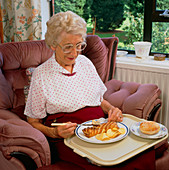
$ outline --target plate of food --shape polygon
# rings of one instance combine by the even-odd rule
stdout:
[[[107,119],[102,118],[100,119],[92,120],[85,122],[77,127],[75,131],[76,136],[82,140],[90,143],[101,144],[103,144],[115,142],[119,141],[126,137],[128,135],[129,131],[128,126],[121,122],[107,122]],[[88,125],[90,126],[85,126]],[[98,123],[99,121],[99,125]]]
[[[168,132],[167,128],[163,125],[154,121],[140,121],[142,122],[137,122],[131,125],[130,130],[134,135],[144,138],[155,139],[161,138],[168,134]]]

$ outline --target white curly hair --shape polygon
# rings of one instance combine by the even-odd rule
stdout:
[[[57,44],[61,42],[62,38],[61,33],[64,32],[76,35],[81,35],[84,41],[85,41],[87,28],[87,24],[86,24],[85,20],[78,15],[72,12],[72,11],[69,11],[65,12],[60,12],[52,16],[46,24],[47,26],[47,31],[45,35],[45,41],[48,46],[51,47],[51,46],[56,47]]]

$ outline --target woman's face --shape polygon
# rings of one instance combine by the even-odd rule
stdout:
[[[76,49],[76,45],[82,42],[83,42],[82,36],[80,35],[76,35],[70,34],[63,32],[62,35],[62,40],[57,46],[55,49],[56,53],[56,60],[61,66],[65,68],[65,67],[70,66],[72,67],[75,62],[75,60],[79,54],[79,53]],[[73,45],[73,48],[68,51],[70,51],[69,53],[65,53],[63,49],[65,47],[69,46],[70,44]]]

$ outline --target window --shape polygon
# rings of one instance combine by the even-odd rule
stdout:
[[[109,36],[108,37],[115,35],[119,38],[119,42],[118,49],[122,49],[127,50],[131,53],[134,53],[134,49],[133,42],[138,41],[147,41],[152,42],[151,53],[165,53],[169,58],[169,17],[159,16],[166,10],[164,9],[169,9],[169,5],[168,0],[131,0],[129,1],[123,0],[116,2],[111,0],[103,1],[103,3],[101,6],[102,0],[99,0],[91,10],[89,5],[93,6],[92,5],[96,2],[92,0],[88,1],[81,0],[77,1],[69,0],[51,0],[51,7],[55,13],[66,10],[71,10],[79,14],[84,16],[84,12],[88,12],[93,9],[98,10],[92,15],[94,16],[97,11],[101,11],[101,8],[104,8],[105,15],[111,11],[107,17],[111,20],[117,13],[122,17],[123,22],[119,23],[116,21],[112,21],[116,23],[117,27],[112,27],[112,31],[102,32],[104,31],[98,31],[97,27],[102,28],[104,27],[104,23],[98,23],[100,18],[100,22],[106,19],[98,17],[96,18],[92,17],[87,20],[88,26],[88,32],[91,33],[93,29],[98,36],[103,37]],[[105,11],[113,3],[117,3],[118,5],[116,14],[112,12],[114,9],[110,8],[109,12]],[[107,2],[108,6],[103,7]],[[88,3],[86,8],[85,2]],[[96,25],[96,29],[94,29],[95,23]],[[120,13],[122,9],[123,13]],[[85,8],[84,11],[81,9]],[[96,21],[96,23],[93,22]]]
[[[169,4],[167,1],[169,0],[145,0],[145,8],[144,19],[145,17],[144,24],[144,40],[147,41],[151,41],[152,43],[151,53],[165,53],[169,58],[169,17],[159,16],[167,9],[169,9]]]

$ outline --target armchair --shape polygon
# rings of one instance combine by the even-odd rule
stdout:
[[[51,155],[49,143],[44,135],[26,122],[26,118],[23,114],[25,106],[24,86],[28,85],[28,78],[26,75],[26,69],[32,67],[36,67],[44,62],[54,54],[46,45],[44,40],[39,41],[16,42],[1,44],[0,47],[0,160],[1,168],[6,170],[11,169],[15,170],[14,166],[17,170],[22,169],[34,169],[43,167],[46,169],[50,166],[57,169],[61,168],[63,169],[67,167],[76,169],[80,168],[72,164],[59,161],[53,165],[51,165]],[[115,64],[118,41],[118,38],[114,37],[100,39],[97,35],[87,35],[87,48],[81,53],[88,57],[94,64],[100,77],[107,87],[107,91],[104,96],[111,104],[121,109],[125,113],[132,114],[141,118],[156,120],[161,107],[161,101],[159,98],[160,90],[155,84],[142,84],[127,82],[123,82],[112,79],[115,71]],[[166,160],[162,154],[157,160],[157,167],[160,167],[160,162],[164,163]],[[169,144],[163,143],[163,152],[165,149],[165,157],[168,156],[167,149]]]

